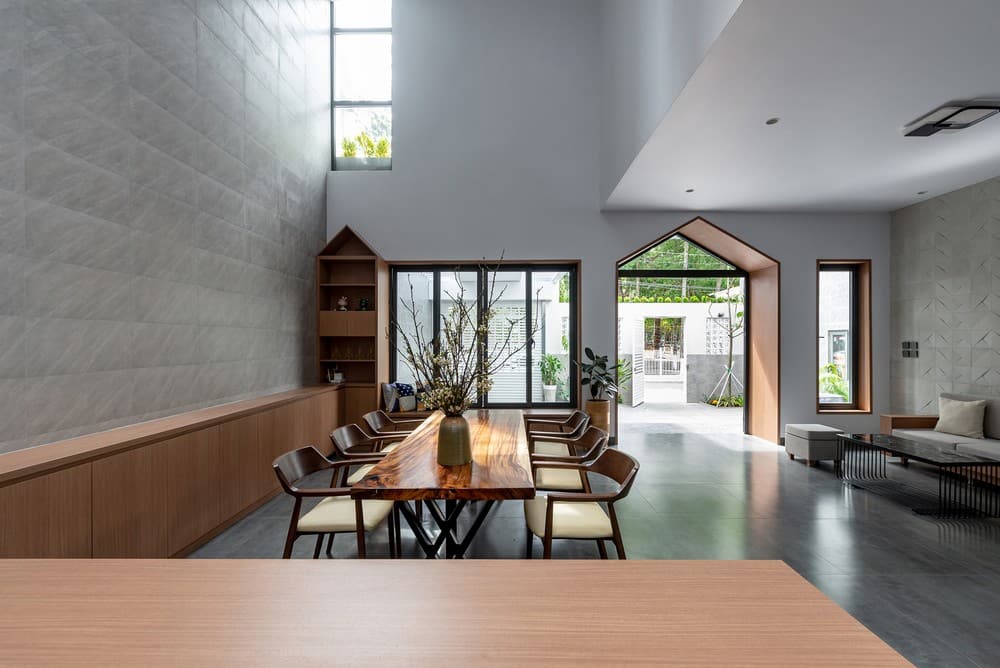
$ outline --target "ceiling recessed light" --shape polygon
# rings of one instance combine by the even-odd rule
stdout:
[[[685,190],[686,193],[690,193],[694,192],[694,190],[693,188],[689,188]]]
[[[781,118],[775,117],[771,117],[773,118],[770,118],[765,121],[766,125],[774,125],[778,123],[780,119]]]
[[[924,190],[917,192],[917,195],[923,195],[927,194],[928,191]]]

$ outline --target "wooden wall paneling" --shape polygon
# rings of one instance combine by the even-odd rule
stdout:
[[[167,518],[172,511],[167,505],[166,488],[162,482],[166,468],[166,452],[162,442],[138,448],[99,459],[92,464],[93,478],[93,556],[100,558],[119,558],[126,557],[151,558],[169,556],[169,523]]]
[[[86,463],[0,488],[0,558],[86,558],[92,556],[91,529],[91,465]]]
[[[220,516],[224,520],[234,516],[265,495],[268,491],[268,480],[274,478],[269,462],[265,462],[259,452],[258,425],[258,418],[255,414],[246,417],[223,423],[219,427],[220,477]]]
[[[778,264],[750,273],[748,302],[749,320],[747,355],[748,397],[748,430],[750,434],[778,443],[780,435],[780,273]]]
[[[165,450],[167,464],[165,474],[161,479],[166,487],[166,498],[169,511],[169,554],[175,554],[217,526],[222,520],[220,513],[221,483],[219,444],[219,426],[214,426],[166,441],[160,446]]]

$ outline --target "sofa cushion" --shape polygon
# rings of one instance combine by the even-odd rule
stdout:
[[[953,393],[943,393],[939,396],[943,398],[962,401],[972,401],[981,400],[986,402],[986,407],[983,425],[983,430],[985,438],[992,439],[1000,439],[1000,396],[993,397],[989,396],[969,395]]]
[[[786,437],[789,435],[794,435],[807,440],[816,441],[836,441],[838,433],[843,433],[842,429],[819,424],[786,424]]]
[[[939,419],[934,431],[963,436],[970,439],[984,439],[984,420],[987,402],[983,400],[960,400],[943,396],[939,397]]]
[[[956,450],[966,454],[1000,460],[1000,440],[992,439],[982,439],[973,441],[961,441],[956,446]]]
[[[954,448],[959,441],[967,441],[968,439],[954,435],[935,431],[931,429],[893,429],[892,435],[898,437],[912,440],[923,443],[927,443],[945,448]]]

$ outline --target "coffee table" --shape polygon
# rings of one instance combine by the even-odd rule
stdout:
[[[842,433],[838,435],[839,463],[837,469],[838,477],[853,486],[872,491],[882,491],[874,483],[886,480],[886,456],[895,456],[923,463],[936,469],[938,480],[937,505],[913,507],[914,512],[941,517],[1000,516],[1000,461],[890,435]],[[902,483],[893,483],[898,488],[904,488],[908,497],[926,497],[928,492]]]

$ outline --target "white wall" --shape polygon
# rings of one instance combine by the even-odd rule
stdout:
[[[601,0],[601,35],[603,48],[601,101],[603,121],[602,130],[601,191],[604,203],[639,151],[649,138],[740,4],[743,0]]]
[[[876,428],[878,415],[819,419],[815,413],[815,263],[817,258],[872,258],[874,275],[875,409],[887,409],[889,215],[753,214],[698,212],[602,212],[599,208],[599,109],[600,9],[597,0],[513,0],[501,4],[477,0],[411,0],[395,3],[393,171],[330,173],[328,188],[330,234],[349,224],[389,260],[473,260],[505,253],[508,259],[581,259],[583,343],[610,354],[614,341],[615,266],[618,259],[699,214],[782,262],[782,421],[822,422],[853,429]]]
[[[685,355],[707,354],[707,336],[709,313],[715,316],[727,314],[727,305],[723,303],[714,304],[694,303],[619,303],[618,314],[622,322],[623,331],[632,329],[633,324],[638,325],[639,319],[660,318],[683,318],[683,350]],[[734,350],[741,354],[744,345],[743,334],[739,333],[734,339]],[[742,310],[743,305],[734,306],[733,311]],[[622,340],[629,340],[624,334]]]

